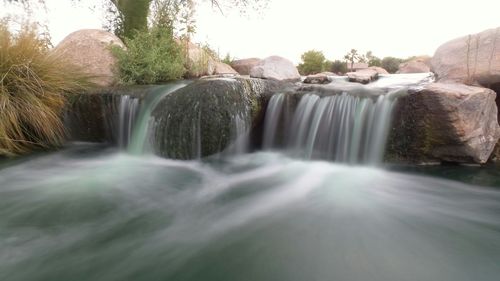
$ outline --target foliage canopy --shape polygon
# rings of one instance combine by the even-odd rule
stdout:
[[[306,52],[301,55],[302,63],[298,65],[298,69],[301,74],[304,75],[308,75],[318,73],[324,71],[325,67],[325,64],[326,60],[324,55],[321,51],[311,50]]]

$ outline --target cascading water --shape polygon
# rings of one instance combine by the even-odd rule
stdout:
[[[262,145],[265,150],[284,148],[296,156],[308,159],[323,159],[346,163],[377,164],[383,161],[385,146],[390,124],[392,111],[398,97],[407,93],[410,87],[417,87],[433,80],[433,76],[428,74],[403,75],[382,77],[380,81],[364,87],[354,87],[350,84],[340,81],[335,83],[345,86],[346,90],[332,95],[327,95],[313,90],[301,96],[297,104],[293,102],[301,93],[281,93],[273,95],[270,100],[266,112]]]
[[[167,280],[184,281],[215,280],[219,281],[274,280],[301,281],[306,280],[435,281],[497,281],[500,273],[500,190],[491,186],[499,186],[499,167],[432,167],[430,174],[465,180],[470,184],[362,166],[346,165],[322,161],[304,161],[279,153],[268,151],[184,161],[127,153],[98,144],[74,143],[60,151],[35,154],[17,159],[0,159],[0,280],[17,281],[76,281]],[[398,94],[405,94],[404,86],[400,90],[374,95],[355,95],[347,92],[330,96],[310,91],[299,98],[299,93],[274,95],[268,103],[263,144],[267,149],[283,147],[307,157],[329,158],[341,161],[354,162],[380,158],[384,130]],[[219,145],[222,133],[236,152],[244,150],[251,117],[250,103],[232,112],[242,99],[239,95],[220,97],[220,92],[204,92],[189,96],[193,89],[186,87],[166,97],[174,88],[158,87],[148,93],[149,97],[124,96],[117,106],[122,124],[119,128],[123,143],[135,143],[140,150],[148,145],[149,130],[162,129],[155,142],[174,135],[178,141],[166,144],[185,144],[186,153],[200,152],[207,132],[222,132],[209,143]],[[155,115],[159,120],[163,115],[164,127],[149,126]],[[224,103],[225,107],[215,108],[209,105]],[[214,120],[207,118],[221,112]],[[175,113],[178,118],[168,119]],[[205,102],[204,110],[198,110]]]
[[[120,97],[119,114],[119,118],[118,122],[119,126],[119,134],[117,138],[118,146],[123,149],[127,147],[132,136],[133,130],[138,112],[139,106],[139,99],[128,95],[124,95]]]
[[[291,118],[284,115],[287,94],[277,94],[272,97],[267,108],[264,133],[263,147],[267,149],[276,148],[279,143],[284,143],[287,149],[292,150],[295,154],[308,159],[313,158],[325,159],[351,163],[369,163],[374,164],[382,161],[385,143],[389,127],[390,116],[397,97],[402,91],[397,91],[375,97],[364,97],[354,96],[344,93],[338,95],[321,97],[316,94],[306,94],[300,100]],[[282,132],[278,133],[279,127],[283,128]]]
[[[255,113],[252,106],[258,103],[258,92],[252,90],[252,83],[242,79],[205,79],[196,82],[164,98],[152,112],[152,133],[154,142],[154,152],[167,158],[182,159],[199,159],[207,157],[219,157],[246,152],[249,145],[249,135]]]
[[[118,124],[119,130],[117,139],[118,145],[121,149],[125,149],[132,154],[142,154],[149,151],[150,132],[149,127],[151,120],[151,112],[162,98],[171,93],[187,85],[189,82],[183,81],[162,86],[158,86],[152,89],[142,100],[137,97],[129,95],[123,95],[120,97],[118,114]]]

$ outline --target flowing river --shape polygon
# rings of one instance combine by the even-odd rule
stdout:
[[[10,160],[0,160],[0,281],[165,281],[235,281],[318,280],[333,281],[499,281],[500,277],[500,171],[499,167],[423,166],[396,166],[383,163],[383,154],[392,107],[406,87],[427,76],[384,76],[370,87],[383,87],[386,91],[373,96],[345,92],[336,96],[324,96],[313,91],[302,96],[292,108],[290,99],[281,92],[273,95],[267,108],[262,147],[264,151],[245,152],[248,125],[239,116],[233,117],[237,150],[232,153],[189,161],[163,159],[149,154],[151,111],[160,99],[184,85],[176,84],[155,90],[155,95],[141,105],[136,97],[122,96],[119,105],[118,143],[115,147],[103,144],[73,143],[61,151],[41,153]],[[201,129],[192,121],[197,141],[201,141]],[[199,146],[194,145],[193,155],[200,155]]]
[[[441,179],[394,172],[380,168],[342,165],[324,161],[296,160],[277,152],[261,152],[200,161],[177,161],[148,156],[133,156],[101,145],[75,144],[63,151],[36,155],[0,163],[0,280],[74,280],[323,280],[454,280],[497,280],[500,275],[500,190]]]

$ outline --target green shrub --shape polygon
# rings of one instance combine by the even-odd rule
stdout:
[[[64,58],[48,49],[48,40],[38,37],[37,30],[32,25],[24,24],[18,33],[14,34],[9,31],[7,20],[0,20],[0,155],[9,156],[25,153],[38,148],[51,148],[61,145],[64,140],[64,129],[61,118],[67,94],[87,90],[91,85],[89,77],[84,75],[78,68],[66,62]]]
[[[234,58],[232,58],[229,52],[225,55],[225,57],[219,60],[224,63],[229,65],[233,62]]]
[[[347,63],[343,61],[337,60],[336,60],[332,62],[330,67],[329,70],[334,73],[339,74],[339,73],[342,74],[346,73],[348,71],[347,67]]]
[[[298,69],[301,75],[306,75],[318,73],[324,71],[325,62],[325,58],[324,54],[320,51],[312,50],[306,52],[301,55],[302,63],[298,65]]]
[[[391,57],[384,57],[381,62],[381,67],[385,69],[390,73],[394,73],[398,71],[399,67],[399,64],[403,62],[403,60],[399,58]]]
[[[173,38],[172,29],[161,27],[154,27],[149,30],[142,32],[137,32],[135,36],[131,39],[125,39],[126,50],[116,47],[112,47],[113,54],[117,57],[118,63],[117,70],[122,84],[151,84],[169,81],[181,78],[186,70],[184,66],[185,62],[182,49]]]

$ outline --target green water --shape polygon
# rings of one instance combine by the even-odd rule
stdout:
[[[462,182],[474,185],[500,188],[500,165],[498,164],[491,163],[483,166],[475,165],[470,166],[456,165],[432,165],[414,166],[410,165],[406,166],[389,166],[388,169],[402,172],[448,179]]]
[[[78,144],[60,152],[42,154],[0,164],[0,280],[45,280],[49,281],[66,280],[301,280],[419,280],[498,280],[500,273],[500,194],[498,189],[441,179],[365,167],[340,165],[326,162],[294,160],[278,153],[257,153],[240,155],[222,160],[191,161],[175,161],[152,157],[131,156],[103,146]],[[497,176],[475,169],[477,177]],[[484,183],[499,183],[496,179]]]

